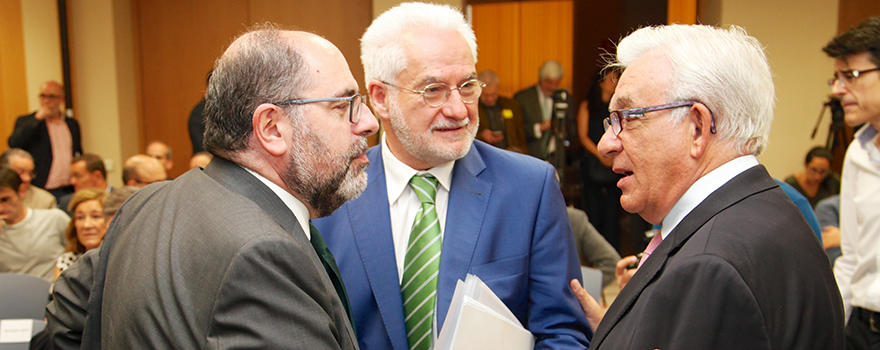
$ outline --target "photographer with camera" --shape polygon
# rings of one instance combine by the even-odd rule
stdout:
[[[543,63],[539,70],[539,80],[537,84],[517,92],[513,97],[521,104],[522,108],[529,153],[533,156],[551,163],[557,170],[560,177],[564,177],[565,155],[565,149],[567,141],[568,124],[573,118],[571,94],[566,90],[558,88],[564,76],[564,71],[561,63],[555,60],[548,60]]]

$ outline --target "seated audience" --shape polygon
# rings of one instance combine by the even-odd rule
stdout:
[[[814,208],[818,202],[832,195],[840,194],[840,179],[838,174],[831,172],[831,168],[833,156],[831,152],[823,147],[818,146],[813,148],[807,153],[804,164],[805,169],[786,178],[784,181],[789,184],[806,197],[809,201],[810,205]]]
[[[53,274],[54,261],[64,251],[64,229],[71,219],[62,211],[58,209],[35,209],[27,208],[22,201],[27,188],[17,173],[9,168],[0,168],[0,219],[3,223],[0,233],[0,273],[17,273],[33,275],[51,281]]]
[[[145,154],[158,160],[162,165],[167,173],[169,173],[173,167],[172,152],[171,148],[166,144],[160,141],[153,141],[146,147]]]
[[[24,200],[25,207],[36,209],[49,209],[56,208],[56,198],[49,192],[32,184],[35,173],[35,166],[33,158],[28,152],[18,148],[12,148],[3,152],[0,156],[0,166],[9,168],[18,173],[24,183],[28,185]]]
[[[526,138],[522,113],[522,109],[518,101],[506,97],[500,96],[498,91],[500,86],[499,78],[494,71],[488,70],[479,73],[478,79],[486,85],[482,90],[479,100],[479,113],[480,121],[476,138],[497,147],[524,154],[529,154]]]
[[[106,193],[93,188],[76,191],[70,203],[68,211],[73,213],[71,220],[65,232],[67,243],[64,253],[59,256],[56,262],[53,281],[66,269],[70,266],[85,252],[98,247],[102,241],[106,230],[105,217],[103,210],[103,203]]]
[[[73,159],[70,166],[70,183],[74,189],[74,193],[87,188],[93,188],[105,192],[112,192],[113,188],[109,184],[106,177],[107,175],[105,165],[102,158],[95,154],[87,153]],[[68,216],[73,214],[69,211],[69,204],[74,194],[71,193],[61,197],[58,203],[58,207],[67,212]]]
[[[143,187],[149,184],[167,179],[165,168],[162,165],[157,159],[143,154],[138,154],[128,158],[124,163],[123,172],[123,183],[127,186]]]
[[[205,152],[198,152],[191,157],[190,164],[190,170],[198,167],[205,168],[210,162],[213,156],[211,153]]]
[[[567,210],[572,225],[576,248],[581,261],[586,263],[602,271],[603,275],[603,288],[615,280],[615,265],[621,258],[617,252],[604,238],[589,221],[587,214],[583,211],[569,206]]]

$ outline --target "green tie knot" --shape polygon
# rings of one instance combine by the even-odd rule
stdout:
[[[423,175],[416,175],[412,177],[409,183],[418,197],[421,203],[426,204],[434,204],[438,184],[438,180],[430,174],[425,174]]]

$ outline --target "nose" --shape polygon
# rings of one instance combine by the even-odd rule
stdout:
[[[373,135],[377,132],[379,128],[377,118],[375,118],[370,109],[364,102],[361,102],[365,104],[361,106],[360,111],[360,117],[357,123],[352,125],[353,132],[358,135],[367,136]]]
[[[838,98],[842,97],[844,95],[848,92],[848,87],[844,86],[840,79],[835,79],[832,84],[831,87],[831,91],[832,95]]]
[[[611,131],[611,128],[608,128],[601,138],[597,146],[598,151],[603,155],[612,157],[618,153],[623,149],[621,141],[617,136],[613,135],[613,131]]]
[[[460,120],[466,119],[469,113],[466,105],[463,101],[461,97],[460,91],[456,90],[452,90],[446,102],[441,106],[441,110],[444,116],[455,119]]]

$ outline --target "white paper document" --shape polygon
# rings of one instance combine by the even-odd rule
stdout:
[[[0,343],[29,343],[32,337],[33,320],[29,319],[5,319],[0,321]]]
[[[445,321],[434,347],[437,350],[501,349],[510,350],[529,350],[534,348],[535,339],[533,335],[521,325],[514,315],[492,291],[489,287],[476,276],[468,274],[464,282],[458,281]]]

